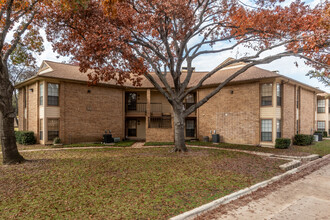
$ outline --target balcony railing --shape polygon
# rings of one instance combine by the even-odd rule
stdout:
[[[150,103],[150,113],[154,115],[165,114],[171,114],[172,112],[172,108],[170,104],[154,103]],[[147,103],[134,103],[130,104],[126,103],[126,113],[129,114],[140,114],[138,115],[144,114],[144,116],[147,112]],[[184,103],[185,109],[189,108],[191,106],[196,103]]]
[[[138,103],[128,104],[127,102],[126,107],[126,113],[144,113],[145,115],[146,111],[146,105],[148,104],[144,103]]]

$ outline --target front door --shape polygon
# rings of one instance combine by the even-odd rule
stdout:
[[[127,124],[127,136],[130,137],[136,137],[137,135],[137,120],[135,119],[128,119]]]
[[[186,137],[195,137],[195,119],[186,119]]]

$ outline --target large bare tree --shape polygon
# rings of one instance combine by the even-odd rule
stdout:
[[[260,64],[265,64],[286,56],[294,56],[302,58],[319,70],[329,71],[329,21],[324,14],[329,13],[329,5],[327,1],[312,8],[298,1],[293,2],[287,7],[281,6],[281,0],[254,0],[252,6],[247,5],[238,0],[223,1],[219,0],[123,0],[119,1],[107,0],[98,1],[86,0],[78,2],[66,4],[65,11],[56,6],[51,9],[48,29],[48,39],[53,42],[55,49],[62,55],[73,55],[74,59],[79,62],[82,72],[92,68],[95,72],[89,76],[93,82],[115,80],[120,84],[130,80],[135,85],[139,85],[142,76],[147,78],[158,91],[164,95],[173,108],[174,114],[175,138],[175,151],[187,151],[184,140],[184,119],[220,91],[225,85],[251,67]],[[218,66],[205,75],[195,86],[187,87],[193,74],[193,62],[200,57],[206,55],[219,55],[244,47],[250,48],[252,52],[248,54],[242,54],[235,59]],[[218,71],[228,66],[240,62],[245,62],[244,66],[217,86],[214,90],[189,108],[185,109],[183,101],[187,95],[199,89],[207,79],[211,77]],[[186,75],[181,71],[184,64],[187,68]],[[282,52],[273,52],[279,48],[283,48]]]

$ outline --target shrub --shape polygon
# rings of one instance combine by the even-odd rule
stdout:
[[[322,137],[327,137],[328,133],[327,135],[327,131],[316,131],[315,134],[319,134],[318,133],[322,134]]]
[[[324,137],[327,137],[328,133],[327,135],[327,131],[315,131],[314,135],[317,134],[321,134],[323,138]]]
[[[34,132],[32,131],[15,131],[15,134],[16,140],[19,144],[26,145],[31,145],[36,143],[35,137],[34,136]]]
[[[312,135],[298,134],[296,135],[295,135],[293,143],[296,145],[303,146],[309,145],[312,144],[313,140],[314,140],[314,136]]]
[[[290,145],[291,143],[291,139],[285,138],[277,138],[276,141],[275,148],[283,149],[287,149]]]
[[[55,137],[57,138],[54,138],[53,143],[54,144],[61,144],[61,139],[59,137]]]

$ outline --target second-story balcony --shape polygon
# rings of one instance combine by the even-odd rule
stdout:
[[[154,92],[156,91],[150,92],[133,91],[131,92],[126,92],[125,97],[125,110],[126,116],[133,117],[140,117],[149,116],[158,117],[166,115],[173,115],[172,107],[167,101],[164,96],[163,96],[158,92]],[[191,106],[195,104],[195,94],[190,94],[184,101],[184,106],[186,110]],[[197,115],[194,111],[190,116]]]
[[[147,103],[126,103],[126,108],[125,106],[126,114],[126,115],[143,116],[147,115]],[[153,115],[158,115],[167,114],[167,115],[172,113],[172,109],[170,105],[169,104],[155,103],[150,103],[150,114]]]
[[[129,115],[138,115],[145,116],[147,112],[147,103],[129,103],[131,104],[126,103],[126,114]]]

